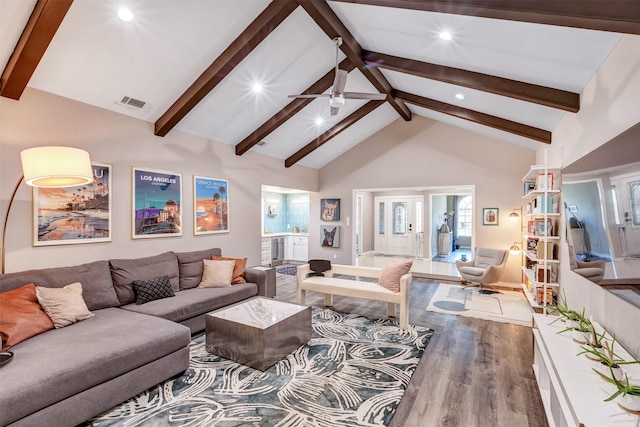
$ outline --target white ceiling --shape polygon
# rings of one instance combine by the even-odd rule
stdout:
[[[75,0],[29,83],[31,87],[154,123],[202,73],[271,2],[263,0]],[[345,3],[329,2],[330,6],[363,48],[371,51],[474,71],[580,93],[618,41],[621,34],[563,27]],[[335,53],[331,40],[299,6],[294,12],[251,53],[174,128],[227,144],[236,145],[291,101],[286,95],[301,93],[334,66]],[[566,112],[493,94],[383,69],[382,73],[395,89],[552,131]],[[314,101],[263,140],[267,145],[252,147],[254,151],[284,160],[363,105],[366,101],[348,100],[337,116],[330,117],[328,101],[325,97]],[[395,120],[403,120],[387,102],[297,163],[318,169]],[[4,68],[35,4],[35,0],[0,0],[0,67]],[[441,113],[408,104],[411,112],[532,149],[542,146],[539,142]],[[378,92],[359,70],[349,73],[346,91]],[[117,103],[125,95],[148,102],[144,110],[136,110]],[[132,22],[123,22],[116,15],[118,7],[126,4],[136,16]],[[450,31],[454,38],[448,42],[437,37],[442,30]],[[260,81],[266,89],[260,93],[253,93],[250,86]],[[314,124],[318,115],[327,118],[323,125]],[[460,92],[465,94],[465,100],[457,100],[454,95]]]

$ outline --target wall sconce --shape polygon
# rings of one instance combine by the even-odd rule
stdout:
[[[518,244],[522,245],[522,243],[520,242],[514,242],[512,246],[509,249],[510,254],[513,255],[517,255],[519,254],[521,250]]]
[[[68,187],[87,184],[94,181],[93,172],[89,155],[86,151],[71,147],[49,146],[26,149],[21,152],[21,158],[23,174],[19,179],[10,198],[3,224],[1,248],[1,273],[5,274],[5,242],[8,219],[12,204],[22,180],[29,186],[51,188]]]
[[[511,222],[516,222],[520,221],[522,212],[522,208],[515,208],[512,213],[509,214],[509,217],[508,217]],[[515,211],[520,211],[520,214],[518,214],[518,212]]]

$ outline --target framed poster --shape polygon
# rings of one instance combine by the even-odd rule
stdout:
[[[132,238],[174,237],[182,235],[181,227],[182,175],[174,172],[132,167]]]
[[[321,220],[326,221],[340,221],[340,199],[321,199]]]
[[[194,231],[194,235],[200,235],[229,232],[228,214],[229,210],[229,187],[228,180],[198,176],[193,177],[194,204],[193,215]]]
[[[111,214],[112,200],[110,188],[111,180],[111,165],[95,162],[91,162],[95,182],[86,185],[60,188],[33,188],[33,246],[40,246],[107,242],[111,241]]]
[[[338,248],[340,241],[340,226],[331,226],[323,225],[320,227],[321,231],[320,235],[321,239],[321,247],[327,247]]]
[[[497,208],[483,208],[483,225],[490,225],[495,226],[499,225],[499,209]]]

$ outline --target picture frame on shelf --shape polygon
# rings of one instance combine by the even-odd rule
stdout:
[[[548,221],[544,221],[544,219],[536,219],[535,222],[536,231],[535,235],[545,237],[552,236],[553,230],[553,224],[550,218],[546,220]]]
[[[528,182],[524,182],[524,195],[526,195],[530,193],[531,192],[536,190],[536,182],[530,181],[526,181]]]
[[[182,177],[181,173],[145,168],[132,167],[132,239],[139,239],[163,237],[180,237],[182,233]]]
[[[499,225],[499,208],[483,208],[483,225],[488,226],[495,226]]]
[[[81,186],[56,188],[33,187],[33,246],[44,246],[108,242],[112,241],[112,220],[111,165],[97,162],[90,162],[94,179],[92,183]]]
[[[194,202],[193,211],[194,235],[201,235],[223,233],[229,232],[229,181],[224,179],[193,175],[193,180]]]
[[[536,184],[536,191],[544,191],[553,190],[554,180],[554,174],[550,172],[546,173],[542,173],[538,174]]]

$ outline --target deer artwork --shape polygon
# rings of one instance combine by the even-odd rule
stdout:
[[[335,201],[334,203],[329,203],[329,201],[325,202],[321,216],[321,219],[325,221],[332,221],[336,219],[336,212],[338,207],[339,201]]]
[[[334,227],[333,230],[329,231],[325,229],[323,230],[324,232],[324,239],[322,243],[322,246],[326,246],[331,247],[333,246],[335,234],[338,227]]]

